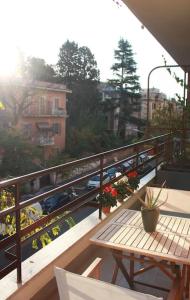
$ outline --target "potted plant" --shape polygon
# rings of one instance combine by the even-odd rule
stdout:
[[[123,202],[123,201],[125,197],[128,192],[127,186],[128,184],[128,180],[127,176],[123,176],[123,177],[113,184],[113,187],[116,189],[117,193],[117,198],[118,202]]]
[[[130,189],[134,191],[135,190],[139,187],[140,180],[139,179],[138,173],[134,170],[135,171],[132,171],[127,174],[128,180],[128,185]]]
[[[102,206],[102,211],[106,214],[108,214],[110,212],[110,208],[116,206],[117,206],[117,191],[114,187],[110,186],[106,186],[108,187],[105,187],[102,193],[98,195],[97,199],[98,201]]]
[[[127,176],[123,176],[123,177],[113,184],[113,186],[117,191],[118,197],[117,195],[117,200],[120,202],[122,202],[125,196],[128,195],[128,196],[131,195],[132,192],[139,187],[139,183],[140,181],[138,175],[139,174],[135,171],[132,171],[128,173]],[[122,173],[117,173],[116,176],[117,177],[122,175]]]
[[[152,188],[147,188],[146,197],[145,196],[145,201],[140,197],[138,197],[142,205],[141,210],[142,219],[143,223],[144,229],[146,232],[154,232],[156,229],[157,224],[160,212],[160,206],[164,204],[167,200],[168,196],[168,194],[165,200],[160,202],[159,198],[163,188],[165,186],[165,182],[164,182],[161,187],[157,195],[154,194],[153,190],[150,189]],[[133,192],[129,187],[128,189],[132,192]]]

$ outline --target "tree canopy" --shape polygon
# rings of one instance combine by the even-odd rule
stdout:
[[[60,49],[59,55],[59,59],[57,65],[58,73],[60,78],[68,87],[72,89],[72,94],[68,95],[68,100],[67,108],[69,116],[68,120],[67,129],[67,148],[71,149],[73,145],[72,140],[74,143],[73,134],[74,131],[75,141],[76,139],[76,135],[78,136],[77,140],[81,140],[81,136],[85,134],[88,139],[88,135],[84,129],[92,123],[92,119],[96,124],[97,122],[95,120],[101,112],[100,111],[101,108],[100,105],[101,98],[98,90],[99,72],[97,67],[97,63],[94,57],[89,48],[85,46],[79,47],[77,43],[67,40]],[[83,147],[79,147],[80,149],[84,149]],[[75,143],[74,147],[77,145]]]
[[[63,81],[67,84],[67,86],[71,88],[73,83],[77,81],[89,80],[94,81],[99,81],[99,71],[97,68],[97,63],[95,60],[94,56],[91,52],[89,48],[85,46],[79,47],[78,44],[73,41],[72,42],[68,40],[61,46],[59,53],[59,57],[57,65],[58,73],[58,74]]]
[[[120,100],[117,99],[117,103],[118,107],[120,108],[118,116],[119,120],[118,125],[118,135],[125,139],[125,131],[126,121],[130,122],[132,117],[134,123],[134,116],[132,116],[132,112],[138,111],[139,107],[140,89],[139,78],[136,74],[137,66],[136,68],[136,63],[134,59],[134,55],[132,47],[128,41],[121,38],[118,43],[118,47],[114,53],[115,62],[111,68],[113,70],[113,74],[114,78],[108,81],[115,89],[119,91],[120,95]],[[116,103],[113,103],[114,107]]]
[[[56,73],[52,65],[47,64],[44,59],[33,57],[28,57],[25,63],[24,62],[23,73],[24,73],[23,76],[25,76],[30,79],[34,80],[52,82],[57,82]]]
[[[0,177],[5,178],[11,176],[18,176],[22,175],[39,170],[40,169],[39,162],[40,156],[41,154],[39,148],[32,145],[25,141],[21,135],[17,133],[12,133],[4,129],[5,130],[0,130],[0,147],[3,152],[2,158],[0,164]]]
[[[14,128],[18,123],[19,119],[26,108],[28,108],[32,103],[33,102],[28,100],[32,98],[30,97],[35,94],[32,92],[30,88],[26,87],[19,88],[21,87],[13,82],[9,81],[9,82],[0,86],[0,104],[2,104],[2,110],[5,109],[6,111],[7,123],[10,122],[12,127]],[[1,111],[1,106],[0,109]]]

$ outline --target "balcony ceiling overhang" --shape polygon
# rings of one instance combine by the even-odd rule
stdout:
[[[185,65],[190,65],[190,40],[189,36],[190,32],[190,0],[122,0],[134,14],[142,23],[153,35],[180,66]]]

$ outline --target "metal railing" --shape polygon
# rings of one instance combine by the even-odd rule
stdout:
[[[14,269],[17,268],[17,281],[22,282],[22,274],[21,270],[22,258],[21,250],[22,248],[23,238],[35,229],[45,225],[52,220],[56,224],[57,221],[55,217],[66,212],[62,219],[67,217],[73,212],[86,205],[90,205],[92,198],[96,197],[97,193],[101,193],[105,185],[103,185],[103,173],[109,168],[118,166],[127,161],[133,159],[136,163],[130,171],[137,170],[152,161],[156,162],[152,168],[157,170],[158,165],[162,162],[171,160],[173,142],[171,133],[162,135],[122,147],[84,158],[46,169],[33,173],[0,182],[0,191],[10,189],[14,192],[15,200],[15,205],[0,212],[0,220],[8,214],[15,214],[16,222],[16,232],[10,236],[6,237],[0,241],[0,251],[4,251],[8,245],[15,245],[16,249],[16,255],[11,255],[11,261],[7,266],[0,270],[0,278],[2,278]],[[75,198],[70,203],[66,204],[47,215],[44,216],[25,228],[21,228],[21,210],[26,207],[31,205],[53,195],[63,191],[68,188],[83,183],[93,176],[99,174],[100,174],[100,187],[87,191],[81,196]],[[94,161],[99,163],[97,167],[89,173],[80,175],[76,177],[71,178],[60,185],[42,194],[36,195],[25,201],[22,200],[21,193],[21,188],[24,183],[53,173],[66,172],[69,168],[73,169],[79,166],[89,164]],[[139,164],[139,156],[146,153],[148,154],[154,152],[145,163]],[[99,217],[101,220],[101,203],[97,206],[99,209]],[[109,184],[117,180],[119,178],[110,180]],[[53,222],[45,227],[45,230],[53,224]],[[35,235],[44,230],[44,228],[39,230],[39,232],[34,234]]]
[[[67,115],[66,110],[63,108],[54,108],[50,109],[45,109],[41,110],[37,109],[31,110],[27,111],[29,110],[24,111],[23,114],[26,117],[42,117],[55,116],[66,117]]]

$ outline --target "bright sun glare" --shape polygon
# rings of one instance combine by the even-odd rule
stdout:
[[[12,47],[0,47],[0,76],[9,76],[13,75],[16,71],[16,69],[18,62],[17,63],[18,55],[16,49],[15,49]]]
[[[155,66],[163,64],[162,54],[168,57],[165,51],[161,46],[150,34],[146,29],[142,30],[141,24],[123,4],[120,8],[111,0],[98,1],[80,0],[5,0],[0,0],[0,9],[1,13],[0,22],[0,77],[18,75],[17,70],[21,52],[25,60],[29,56],[43,58],[48,64],[56,64],[58,56],[59,49],[64,42],[68,39],[81,45],[89,47],[96,59],[100,70],[101,80],[105,81],[112,76],[111,66],[113,63],[113,55],[120,37],[128,38],[133,47],[138,68],[138,73],[143,89],[147,84],[147,76],[150,70]],[[151,85],[159,88],[164,92],[172,96],[176,90],[176,84],[171,77],[165,80],[162,74],[154,73],[159,75],[153,80],[154,76],[151,77]],[[167,60],[171,65],[173,60],[169,57]]]

